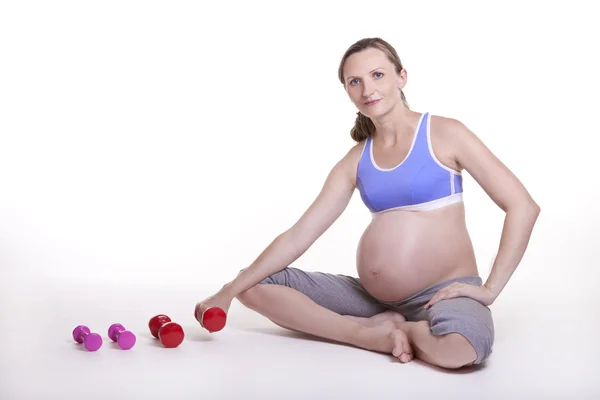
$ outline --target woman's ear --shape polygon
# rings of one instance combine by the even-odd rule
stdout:
[[[402,89],[405,87],[407,80],[407,73],[406,69],[402,69],[398,77],[398,89]]]

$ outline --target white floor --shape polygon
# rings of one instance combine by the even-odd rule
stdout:
[[[168,287],[71,286],[49,282],[12,282],[9,286],[2,284],[0,330],[0,400],[43,399],[269,399],[585,399],[600,398],[599,374],[596,370],[598,356],[596,306],[587,304],[561,309],[554,304],[547,306],[534,299],[525,307],[506,300],[495,305],[496,339],[493,355],[483,367],[455,373],[439,370],[418,361],[401,365],[385,355],[302,337],[279,328],[264,318],[234,303],[226,329],[212,336],[199,327],[193,318],[193,305],[210,290],[198,294],[198,288]],[[151,316],[164,312],[185,328],[186,339],[178,349],[163,349],[150,335],[147,324]],[[71,332],[77,324],[85,324],[104,337],[104,346],[95,353],[87,352],[71,338]],[[138,336],[136,346],[128,351],[120,350],[107,336],[107,329],[113,322],[120,322]]]

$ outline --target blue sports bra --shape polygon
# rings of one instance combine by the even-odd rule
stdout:
[[[424,211],[438,208],[462,201],[462,194],[463,190],[461,173],[445,166],[436,158],[431,147],[430,130],[430,113],[423,113],[420,118],[411,147],[405,159],[396,167],[385,169],[378,166],[373,158],[372,138],[366,138],[358,166],[357,175],[357,185],[363,202],[372,213],[378,213],[391,210]]]

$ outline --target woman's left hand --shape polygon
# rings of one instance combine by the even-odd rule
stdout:
[[[484,285],[480,286],[456,282],[453,283],[438,291],[429,301],[424,307],[428,309],[436,303],[441,300],[449,299],[459,297],[468,297],[477,301],[486,306],[491,305],[494,301],[496,296]]]

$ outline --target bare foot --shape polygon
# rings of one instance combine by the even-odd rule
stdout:
[[[393,343],[392,355],[397,358],[403,363],[409,362],[414,358],[412,350],[407,335],[402,330],[398,329],[394,329],[390,334],[391,339]]]
[[[390,354],[397,358],[403,363],[409,362],[414,358],[412,348],[405,332],[396,327],[396,322],[391,320],[386,320],[374,326],[365,328],[365,343],[363,347],[375,351]]]

